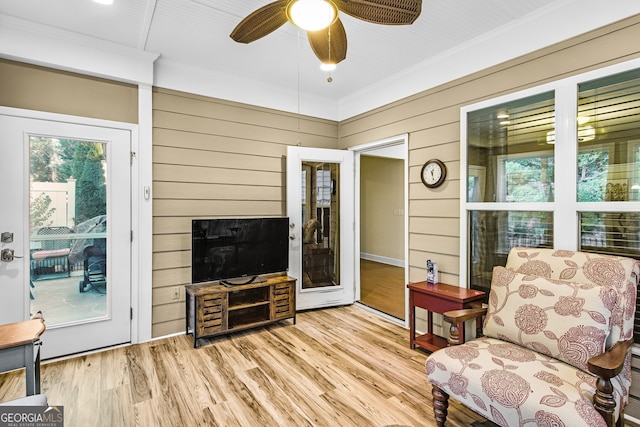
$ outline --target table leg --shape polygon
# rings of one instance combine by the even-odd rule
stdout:
[[[41,344],[42,343],[38,342],[33,345],[37,347],[36,352],[35,365],[34,369],[35,373],[35,394],[40,394],[41,392],[41,385],[40,362],[40,346]]]
[[[409,295],[409,318],[410,340],[410,348],[415,350],[415,311],[414,298],[414,294],[412,290],[410,290]]]
[[[34,344],[28,344],[24,346],[25,358],[25,363],[26,391],[26,395],[29,396],[36,394],[36,388],[40,388],[36,386],[35,358],[34,357]]]

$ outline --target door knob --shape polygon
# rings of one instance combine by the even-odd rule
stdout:
[[[14,255],[14,250],[12,249],[3,249],[0,253],[0,260],[5,262],[9,262],[14,260],[14,258],[23,258],[22,256],[18,256]]]
[[[289,237],[289,239],[293,241],[294,239],[295,241],[295,235],[291,234]]]

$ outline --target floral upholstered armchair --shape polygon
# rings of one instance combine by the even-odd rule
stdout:
[[[623,410],[628,401],[631,378],[631,351],[637,286],[640,273],[640,264],[634,259],[563,250],[520,248],[513,248],[504,267],[494,267],[487,309],[456,310],[445,314],[445,320],[451,323],[450,346],[432,353],[426,363],[427,376],[433,388],[434,410],[437,426],[445,426],[449,396],[488,419],[502,426],[604,426],[623,425]],[[479,310],[486,310],[482,337],[460,344],[457,325],[480,316]]]

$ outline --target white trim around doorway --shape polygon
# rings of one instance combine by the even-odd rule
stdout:
[[[143,156],[140,152],[142,148],[146,149],[152,145],[150,140],[140,145],[139,125],[129,123],[39,111],[0,106],[0,114],[10,116],[53,121],[125,130],[131,132],[131,151],[136,154],[131,167],[131,225],[133,236],[131,251],[131,304],[133,309],[131,323],[131,344],[151,340],[151,250],[150,246],[151,238],[151,168],[145,166],[147,158],[150,164],[151,153]],[[143,98],[150,98],[150,91]],[[145,289],[143,284],[147,284],[149,289]],[[148,192],[144,192],[145,188],[149,188]]]
[[[409,169],[408,160],[408,143],[409,137],[407,133],[382,139],[348,148],[355,153],[355,176],[354,207],[355,221],[354,225],[355,233],[355,254],[359,256],[354,257],[355,298],[357,302],[360,298],[360,233],[360,179],[360,159],[362,154],[372,155],[400,159],[404,160],[404,243],[405,275],[404,282],[408,283],[409,276],[408,261],[409,257],[408,234],[409,220],[408,216],[409,198],[409,186],[408,173]],[[409,315],[408,300],[409,296],[408,289],[405,289],[405,314],[404,327],[408,328]],[[384,317],[388,317],[379,312],[377,312]]]

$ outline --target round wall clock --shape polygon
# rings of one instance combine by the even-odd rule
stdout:
[[[430,188],[435,188],[441,185],[444,181],[446,177],[446,167],[442,161],[435,159],[431,159],[426,162],[423,166],[421,172],[421,178],[424,185]]]

